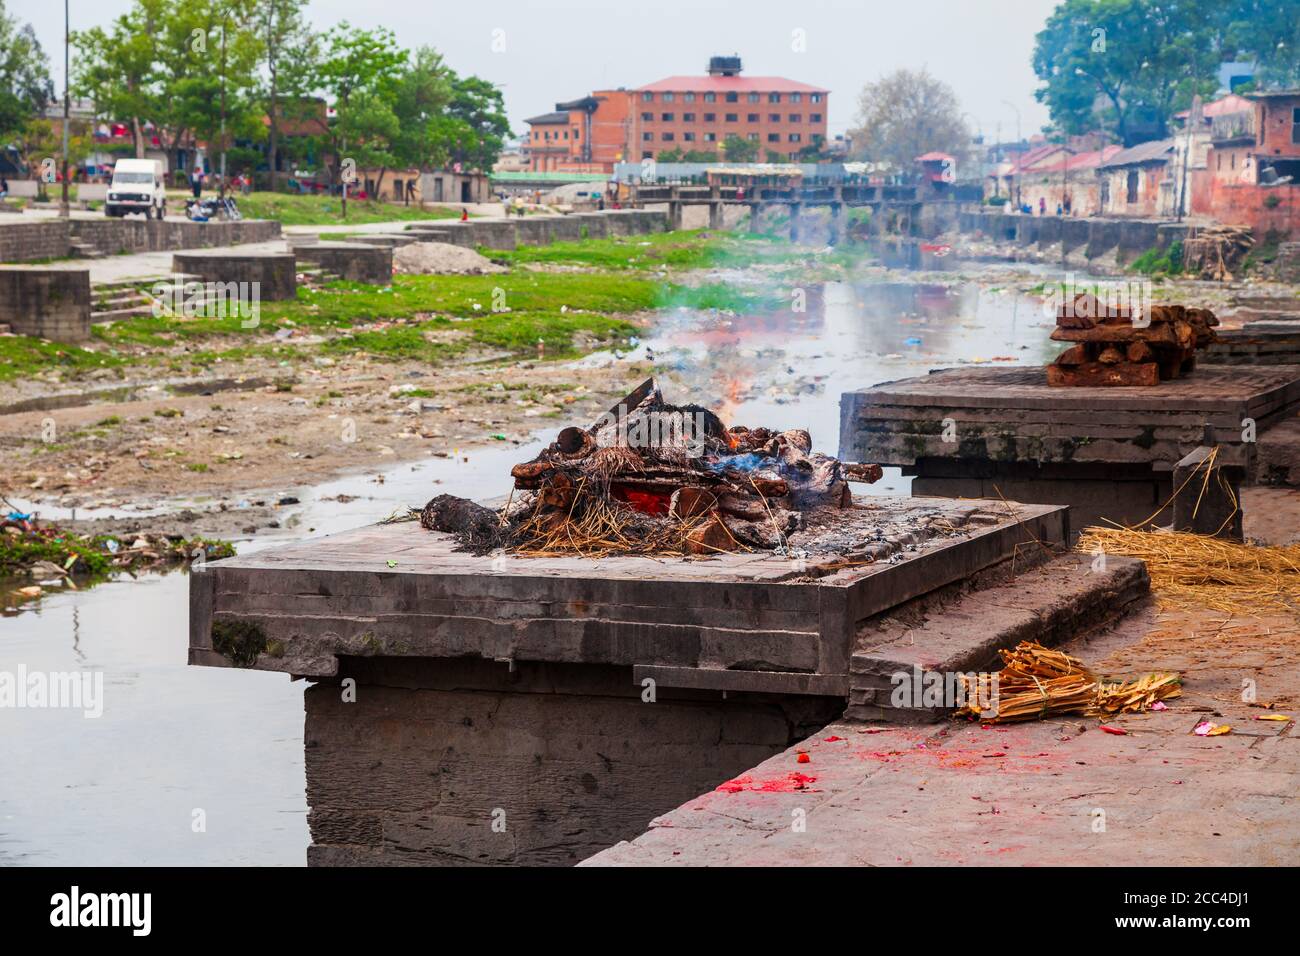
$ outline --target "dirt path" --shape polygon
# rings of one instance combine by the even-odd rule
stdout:
[[[0,492],[9,497],[64,507],[119,507],[191,498],[229,499],[259,489],[291,489],[350,471],[385,468],[402,461],[454,455],[458,450],[528,440],[534,432],[596,418],[648,370],[622,361],[599,367],[569,363],[521,362],[431,368],[416,362],[383,362],[354,358],[331,365],[300,367],[294,382],[181,397],[140,397],[136,400],[0,416],[0,445],[8,462],[0,477]],[[266,381],[288,372],[269,362],[251,362],[222,374]]]

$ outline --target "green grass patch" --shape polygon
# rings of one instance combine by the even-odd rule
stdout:
[[[1181,241],[1174,241],[1163,251],[1157,248],[1149,249],[1127,266],[1129,271],[1151,276],[1162,275],[1176,275],[1184,272],[1184,253]]]
[[[366,200],[348,199],[346,220],[342,214],[342,202],[340,197],[266,192],[254,192],[247,196],[236,197],[243,218],[277,220],[286,225],[308,225],[361,224],[378,222],[431,220],[459,218],[459,210],[444,208],[428,208],[382,203]]]

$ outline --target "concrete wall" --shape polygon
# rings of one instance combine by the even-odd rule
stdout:
[[[0,268],[0,324],[8,325],[13,333],[66,342],[80,341],[89,337],[91,305],[89,271],[84,269]]]
[[[992,239],[1027,246],[1036,246],[1041,252],[1059,246],[1062,253],[1079,255],[1090,260],[1112,255],[1120,265],[1126,263],[1152,248],[1165,249],[1172,242],[1183,238],[1187,231],[1186,225],[1150,220],[1019,215],[981,209],[964,211],[956,217],[957,229],[966,234],[981,234]]]
[[[173,258],[173,272],[195,277],[203,282],[232,283],[249,283],[258,301],[285,301],[296,299],[296,262],[294,253],[177,253]]]
[[[645,702],[627,667],[519,663],[514,670],[492,661],[344,658],[339,677],[356,679],[355,702],[345,702],[339,681],[318,682],[306,691],[305,755],[312,839],[307,858],[310,865],[571,865],[615,843],[642,833],[651,819],[711,789],[821,728],[844,707],[840,698],[768,698],[756,695],[658,691],[655,702]]]
[[[74,237],[106,255],[141,252],[192,249],[268,241],[279,238],[281,233],[279,221],[249,220],[230,222],[148,221],[147,220],[103,219],[44,220],[6,224],[0,231],[0,262],[16,262],[69,257]]]
[[[295,245],[294,251],[297,258],[317,264],[347,281],[385,286],[391,284],[393,272],[393,250],[391,246],[383,246],[360,242],[318,242],[302,245]]]

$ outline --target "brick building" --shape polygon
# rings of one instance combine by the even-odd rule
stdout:
[[[1205,172],[1194,180],[1191,212],[1225,222],[1250,226],[1260,236],[1273,232],[1283,235],[1294,234],[1300,225],[1300,90],[1247,93],[1252,110],[1215,118],[1211,146],[1207,155]]]
[[[611,173],[615,163],[659,157],[664,152],[681,151],[721,155],[724,142],[733,135],[754,144],[758,161],[775,157],[783,161],[797,159],[805,148],[826,146],[829,90],[778,77],[742,77],[739,57],[712,57],[706,76],[674,76],[634,89],[602,90],[577,100],[556,104],[556,111],[525,120],[530,129],[525,142],[531,171]]]
[[[524,143],[529,158],[528,168],[534,172],[610,173],[617,162],[625,161],[628,136],[628,116],[632,97],[627,89],[597,91],[580,99],[558,103],[554,112],[527,119],[530,129]]]
[[[672,76],[633,90],[629,151],[633,159],[657,158],[667,150],[715,152],[733,135],[756,144],[760,161],[775,153],[781,160],[796,159],[804,148],[824,146],[827,135],[828,90],[780,77],[742,77],[739,57],[712,57],[707,76]]]

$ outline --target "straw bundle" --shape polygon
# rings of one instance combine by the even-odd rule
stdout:
[[[1146,563],[1153,589],[1165,604],[1180,607],[1205,607],[1231,614],[1251,615],[1263,610],[1290,612],[1300,607],[1300,544],[1280,547],[1253,546],[1191,533],[1086,527],[1076,547],[1079,552],[1117,554],[1140,558]]]
[[[957,716],[979,717],[993,723],[1038,719],[1061,714],[1107,715],[1147,710],[1154,701],[1180,696],[1181,688],[1177,674],[1149,674],[1130,682],[1112,682],[1101,679],[1077,658],[1032,642],[1023,642],[1012,650],[1000,650],[1005,667],[998,674],[996,714],[990,717],[971,704],[957,712]],[[969,700],[974,689],[964,677]]]

